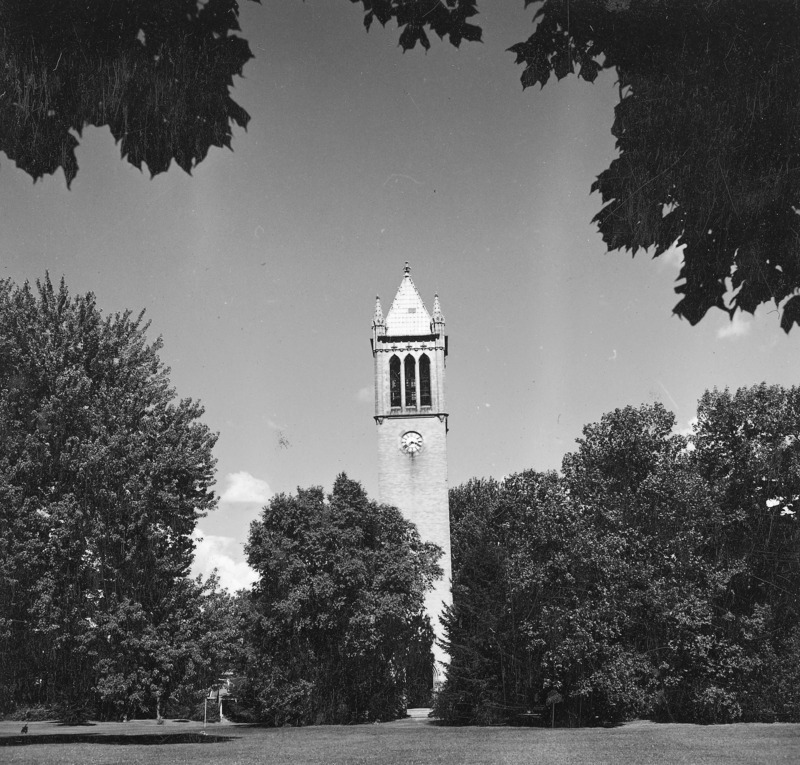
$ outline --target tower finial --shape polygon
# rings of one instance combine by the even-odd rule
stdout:
[[[380,298],[379,296],[376,296],[375,308],[373,320],[373,325],[380,326],[384,325],[384,318],[381,305]]]
[[[436,293],[434,297],[433,311],[432,316],[432,324],[444,324],[445,320],[441,310],[438,293]]]
[[[406,276],[410,276],[410,273],[411,269],[408,261],[405,262],[404,271],[404,275]]]
[[[375,308],[373,318],[373,325],[372,323],[375,338],[384,337],[386,333],[386,327],[379,296],[376,296],[375,303]]]

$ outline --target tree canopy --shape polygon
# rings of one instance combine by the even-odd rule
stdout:
[[[619,81],[619,99],[612,128],[620,154],[592,185],[605,204],[595,218],[608,249],[647,250],[656,257],[676,246],[684,253],[674,312],[695,325],[713,306],[734,315],[773,302],[781,312],[781,326],[787,333],[800,319],[800,236],[797,219],[800,196],[800,125],[795,114],[800,97],[800,51],[795,32],[800,26],[800,7],[794,2],[754,2],[742,0],[525,0],[525,6],[536,6],[533,34],[509,48],[523,68],[521,79],[524,89],[574,74],[591,83],[602,69],[614,69]],[[35,14],[28,0],[11,0],[0,7],[0,56],[5,64],[0,79],[0,149],[35,179],[63,167],[68,185],[78,170],[74,151],[83,127],[108,125],[125,158],[139,169],[145,163],[152,175],[166,171],[173,160],[188,173],[215,146],[230,146],[233,125],[246,126],[250,116],[229,97],[234,78],[253,55],[239,32],[237,0],[179,0],[115,2],[104,0],[38,0]],[[403,50],[429,46],[434,35],[454,45],[482,40],[477,0],[350,0],[364,7],[364,25],[397,23]]]
[[[576,450],[564,457],[562,476],[529,471],[498,481],[472,481],[451,491],[453,550],[453,606],[444,620],[451,660],[446,684],[436,701],[438,714],[451,723],[519,722],[521,712],[558,700],[546,713],[567,726],[606,723],[637,717],[692,722],[800,720],[800,696],[796,689],[800,656],[800,528],[796,515],[800,494],[797,476],[800,391],[758,386],[736,392],[706,392],[698,407],[698,425],[690,439],[673,433],[674,417],[661,406],[624,407],[587,426]]]
[[[199,420],[204,410],[191,399],[177,399],[159,355],[160,341],[147,342],[145,321],[128,312],[103,317],[91,293],[73,298],[63,282],[56,288],[47,277],[36,289],[0,281],[0,695],[1,703],[61,705],[68,717],[83,708],[105,718],[159,710],[170,697],[218,672],[226,650],[225,622],[214,582],[203,584],[188,578],[194,546],[191,536],[198,518],[215,507],[213,446],[217,437]]]
[[[63,168],[68,186],[79,171],[75,155],[78,138],[86,126],[108,126],[121,151],[121,156],[140,170],[145,163],[152,176],[166,171],[173,160],[187,172],[205,158],[211,146],[230,146],[233,124],[246,128],[249,114],[229,97],[234,78],[252,56],[248,43],[233,33],[239,29],[237,0],[132,0],[8,0],[0,5],[0,91],[0,149],[34,180]]]
[[[613,69],[618,76],[619,98],[612,130],[620,154],[593,184],[605,203],[595,219],[608,249],[649,250],[656,257],[676,245],[683,249],[683,263],[676,292],[682,296],[673,311],[695,325],[713,306],[734,315],[737,310],[752,312],[762,304],[774,302],[782,311],[781,326],[787,333],[800,319],[800,233],[797,210],[800,205],[800,125],[795,114],[800,97],[800,48],[796,33],[800,25],[800,6],[795,2],[756,2],[740,0],[525,0],[525,7],[536,5],[534,33],[509,49],[524,68],[521,78],[524,89],[574,74],[591,83],[602,69]],[[480,28],[466,22],[477,13],[475,0],[352,0],[364,4],[367,28],[374,17],[384,24],[393,19],[401,26],[400,44],[404,50],[430,45],[428,31],[457,45],[463,40],[480,40]]]
[[[424,594],[442,571],[435,563],[442,552],[432,544],[422,542],[414,526],[395,508],[370,502],[361,485],[342,474],[336,480],[331,494],[326,498],[321,488],[299,489],[296,495],[280,494],[272,499],[259,520],[253,522],[246,550],[249,564],[260,574],[252,593],[250,684],[260,719],[273,724],[336,724],[393,719],[404,714],[409,688],[409,670],[427,661],[432,683],[432,631],[424,612]]]

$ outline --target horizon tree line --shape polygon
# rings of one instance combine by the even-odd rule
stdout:
[[[736,391],[706,391],[699,403],[697,423],[690,436],[675,433],[675,417],[660,404],[620,408],[587,426],[559,473],[529,470],[502,479],[473,479],[449,491],[453,548],[453,605],[446,614],[446,647],[452,657],[445,687],[430,700],[433,635],[423,609],[424,593],[439,574],[438,551],[396,509],[371,501],[359,483],[340,474],[328,496],[319,486],[274,496],[251,527],[246,553],[259,578],[252,591],[229,594],[216,581],[189,577],[197,519],[215,508],[213,435],[202,422],[202,406],[177,396],[141,313],[101,314],[91,293],[77,297],[47,277],[35,287],[0,284],[0,713],[54,715],[65,721],[199,715],[204,692],[224,674],[237,678],[230,716],[274,725],[342,723],[395,719],[409,706],[432,703],[446,723],[509,723],[542,706],[560,726],[607,724],[634,717],[697,722],[800,720],[800,389],[761,384]]]

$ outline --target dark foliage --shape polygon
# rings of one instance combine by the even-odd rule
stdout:
[[[38,704],[28,706],[18,706],[2,718],[10,720],[32,722],[50,720],[54,719],[55,715],[54,710],[49,706]]]
[[[252,593],[251,655],[248,671],[249,688],[245,690],[263,721],[273,725],[347,723],[393,719],[404,714],[407,701],[409,665],[419,672],[421,662],[432,670],[431,630],[423,611],[423,595],[441,571],[435,563],[441,552],[435,546],[422,542],[413,526],[396,509],[370,501],[360,485],[342,474],[337,478],[331,495],[326,499],[320,487],[297,491],[297,496],[277,495],[264,510],[260,520],[252,523],[247,552],[250,565],[261,575]]]
[[[695,325],[714,306],[733,315],[772,301],[781,308],[781,327],[788,332],[800,319],[800,247],[796,210],[800,201],[800,128],[795,111],[800,98],[800,52],[796,32],[800,25],[800,6],[792,0],[757,2],[744,0],[525,0],[525,5],[537,5],[533,35],[510,48],[523,68],[523,88],[572,74],[593,82],[603,68],[613,68],[619,77],[620,99],[612,129],[620,154],[594,184],[606,204],[595,218],[608,248],[661,253],[676,245],[682,246],[684,261],[676,291],[683,296],[674,311]],[[11,0],[0,5],[0,53],[5,65],[0,80],[0,149],[35,179],[63,168],[68,185],[77,173],[76,138],[87,125],[108,126],[127,161],[154,174],[166,171],[173,160],[188,173],[215,146],[230,146],[233,125],[246,126],[249,115],[229,97],[234,78],[252,56],[247,42],[239,37],[237,0],[129,0]],[[430,46],[430,32],[456,46],[481,39],[476,0],[351,0],[364,6],[364,24],[397,22],[402,50]]]
[[[594,184],[606,204],[595,219],[609,248],[649,249],[657,256],[677,243],[684,246],[684,263],[676,291],[683,295],[674,312],[695,324],[713,307],[752,312],[762,303],[784,301],[782,326],[787,332],[799,319],[800,249],[796,209],[800,200],[800,178],[794,170],[800,160],[800,124],[795,116],[800,97],[800,51],[796,31],[800,26],[800,6],[795,2],[751,2],[747,0],[546,0],[536,13],[538,24],[530,39],[511,48],[524,68],[523,86],[544,85],[552,73],[559,79],[573,73],[592,82],[601,68],[614,68],[619,78],[620,100],[612,129],[620,155]]]
[[[63,724],[68,725],[82,725],[87,723],[92,715],[93,710],[87,698],[66,694],[53,706],[53,716]]]
[[[530,472],[495,481],[472,481],[451,491],[454,605],[445,622],[451,661],[446,686],[437,700],[437,713],[450,723],[521,722],[520,713],[545,706],[548,718],[564,725],[609,724],[640,715],[665,720],[708,723],[800,719],[798,652],[800,645],[800,533],[796,513],[800,492],[797,476],[800,457],[800,391],[760,386],[735,393],[707,393],[700,402],[696,432],[691,441],[673,433],[674,418],[659,405],[616,410],[586,428],[575,452],[564,457],[562,478]]]
[[[442,39],[446,37],[452,45],[459,47],[462,41],[480,41],[482,33],[480,27],[467,21],[478,13],[475,0],[351,0],[351,2],[362,4],[365,10],[364,25],[368,31],[375,19],[384,26],[393,19],[401,30],[400,44],[404,51],[412,49],[419,43],[426,49],[430,48],[428,32],[432,32]]]
[[[177,400],[158,352],[160,341],[149,345],[141,315],[135,319],[129,312],[103,317],[90,294],[73,298],[63,283],[56,289],[47,278],[36,290],[0,281],[0,698],[5,705],[55,704],[69,720],[89,714],[117,720],[146,709],[154,713],[186,684],[203,683],[218,672],[217,662],[228,654],[230,601],[213,580],[203,584],[187,578],[193,550],[192,534],[198,517],[214,507],[212,448],[217,437],[199,422],[203,408],[189,399]]]
[[[556,518],[561,504],[552,502],[552,493],[560,491],[555,474],[538,474],[531,471],[507,479],[501,483],[491,480],[473,480],[450,492],[453,566],[453,605],[444,619],[450,663],[445,686],[436,699],[437,714],[450,722],[488,724],[500,721],[513,721],[516,715],[543,702],[538,688],[531,688],[530,675],[537,671],[532,654],[527,649],[525,626],[530,607],[513,581],[514,561],[522,545],[531,551],[554,530],[559,533]]]
[[[737,648],[736,669],[728,671],[742,717],[749,719],[797,719],[800,712],[800,618],[800,431],[800,389],[761,385],[732,392],[715,390],[704,394],[699,404],[693,456],[697,471],[715,486],[726,515],[709,541],[708,555],[727,564],[735,572],[714,600],[720,632]]]
[[[592,83],[602,69],[614,69],[618,77],[620,98],[612,129],[620,154],[592,185],[606,203],[595,219],[609,249],[650,250],[656,257],[675,245],[683,246],[684,261],[676,291],[682,296],[674,311],[695,325],[713,306],[733,314],[738,310],[751,312],[769,301],[781,306],[781,326],[787,333],[800,319],[800,237],[796,212],[800,204],[800,123],[795,115],[800,98],[800,42],[800,5],[793,0],[766,2],[738,0],[525,0],[525,6],[536,6],[533,34],[510,49],[524,69],[521,79],[524,88],[574,74]],[[464,21],[476,14],[476,0],[439,2],[435,0],[352,0],[365,4],[365,23],[395,19],[402,29],[400,43],[405,51],[420,42],[428,48],[426,29],[458,45],[462,39],[480,40],[481,29]]]
[[[788,332],[800,319],[800,245],[796,211],[800,202],[800,125],[795,115],[800,96],[800,52],[796,32],[800,25],[800,6],[792,0],[761,2],[740,0],[525,0],[525,5],[537,5],[533,35],[510,48],[523,68],[523,88],[572,74],[593,82],[604,67],[616,70],[620,97],[612,129],[620,154],[593,184],[606,203],[595,219],[609,249],[650,250],[656,257],[675,245],[683,246],[684,261],[676,291],[682,296],[674,311],[695,325],[714,306],[733,315],[772,301],[781,308],[781,327]],[[11,0],[0,5],[0,54],[5,64],[0,84],[0,149],[35,179],[63,167],[68,185],[78,171],[74,151],[85,125],[108,125],[126,160],[155,174],[166,171],[173,160],[187,172],[204,158],[211,146],[230,146],[233,125],[246,126],[249,116],[229,97],[234,78],[252,56],[247,42],[239,37],[237,0],[133,0],[129,2],[101,0]],[[429,46],[432,33],[454,45],[481,39],[476,0],[350,0],[364,5],[364,24],[397,22],[402,50]]]
[[[108,126],[124,158],[140,170],[145,163],[152,176],[167,170],[173,160],[187,172],[205,158],[211,146],[230,147],[233,124],[245,127],[250,117],[228,94],[234,78],[252,56],[246,41],[231,33],[239,29],[237,0],[7,0],[0,5],[0,58],[4,62],[0,79],[0,149],[34,180],[63,168],[68,186],[78,172],[75,149],[85,126]]]

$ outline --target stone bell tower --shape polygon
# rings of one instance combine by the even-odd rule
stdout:
[[[427,310],[411,278],[409,265],[406,261],[403,279],[388,313],[384,319],[380,298],[376,298],[372,343],[375,389],[375,415],[378,437],[379,501],[398,507],[406,518],[416,525],[423,540],[437,544],[445,552],[439,562],[444,574],[426,598],[426,609],[437,638],[444,637],[440,617],[444,604],[451,604],[451,561],[446,443],[448,416],[445,403],[445,359],[447,355],[447,338],[444,333],[445,323],[437,294],[434,299],[432,316]],[[434,688],[441,684],[449,658],[442,649],[434,644],[435,669]]]

